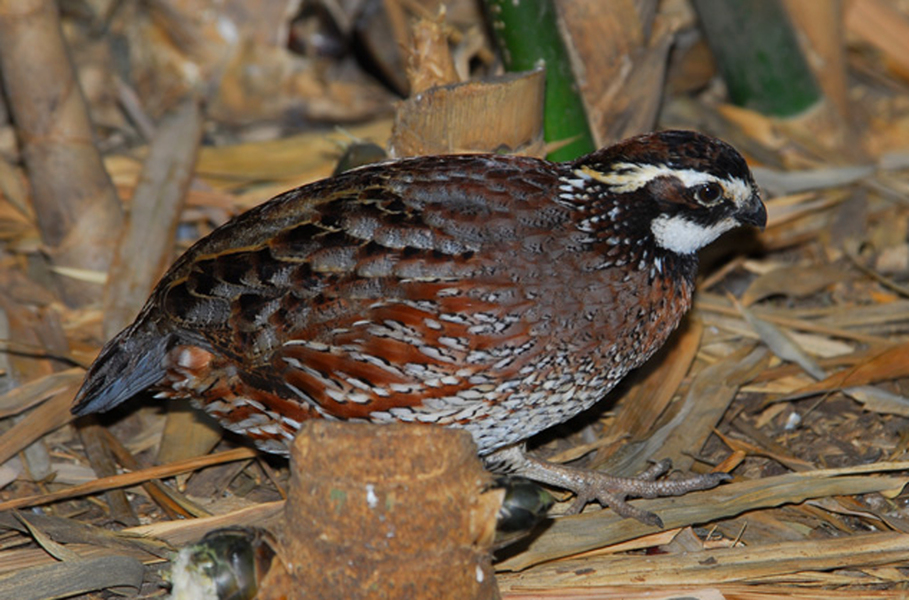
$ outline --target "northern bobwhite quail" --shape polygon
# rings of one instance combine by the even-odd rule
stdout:
[[[251,438],[261,450],[283,454],[304,420],[312,418],[437,424],[468,429],[490,467],[577,492],[579,506],[595,499],[624,515],[659,524],[659,519],[624,502],[625,497],[673,495],[717,485],[725,475],[702,475],[676,481],[653,481],[669,467],[663,462],[637,478],[613,478],[603,473],[550,464],[524,455],[522,441],[589,408],[662,345],[690,306],[700,248],[742,223],[763,227],[767,214],[745,160],[727,143],[693,132],[667,131],[634,137],[568,163],[555,163],[519,156],[471,155],[418,157],[368,166],[289,191],[233,219],[190,248],[163,277],[135,322],[109,342],[91,367],[72,411],[78,415],[109,410],[150,386],[162,397],[186,398],[210,413],[226,428]]]

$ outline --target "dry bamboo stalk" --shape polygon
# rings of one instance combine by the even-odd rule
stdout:
[[[801,331],[817,333],[839,338],[866,343],[881,347],[894,345],[888,340],[883,338],[810,321],[773,314],[767,311],[759,311],[754,312],[763,319],[778,325]],[[702,294],[698,299],[696,305],[698,309],[730,316],[740,316],[738,309],[720,304],[715,297],[707,299],[706,294]]]
[[[414,23],[411,29],[412,45],[405,49],[408,53],[407,60],[407,76],[410,83],[410,95],[415,96],[436,86],[457,83],[459,80],[448,44],[448,38],[442,16],[434,18],[421,18]]]
[[[398,158],[406,156],[471,152],[492,152],[504,150],[514,153],[539,156],[543,153],[542,138],[543,101],[545,77],[541,70],[523,73],[511,73],[486,81],[474,81],[433,88],[402,103],[397,110],[392,138],[389,144],[392,154]]]
[[[796,26],[803,35],[803,45],[807,45],[806,57],[825,94],[843,117],[849,115],[849,104],[847,92],[846,65],[846,46],[844,37],[843,4],[841,0],[818,2],[814,0],[785,0],[786,7]]]
[[[191,180],[202,130],[202,117],[196,99],[188,99],[174,112],[163,119],[158,128],[132,199],[130,215],[111,265],[104,300],[104,335],[108,340],[130,323],[138,313],[157,281],[171,262],[171,251],[187,188]]]
[[[105,442],[105,431],[93,416],[85,421],[79,428],[79,435],[82,441],[86,456],[92,469],[99,478],[114,476],[117,472],[117,466],[113,459],[112,453]],[[111,489],[104,492],[104,498],[109,508],[110,518],[114,521],[127,526],[139,525],[139,520],[123,489]]]
[[[851,568],[899,563],[909,559],[909,535],[895,532],[848,536],[841,538],[787,542],[750,547],[736,547],[666,555],[640,556],[609,556],[552,563],[529,572],[502,578],[508,587],[526,589],[630,584],[654,586],[669,585],[710,585],[739,581],[752,581],[779,575],[804,571]]]
[[[675,39],[670,20],[659,21],[659,27],[652,27],[639,12],[642,3],[629,0],[603,2],[599,0],[559,0],[556,4],[560,25],[587,112],[588,120],[597,145],[604,146],[654,128],[663,95],[668,53]]]
[[[196,504],[177,490],[165,485],[159,480],[152,480],[142,484],[149,497],[172,519],[208,516],[212,514]],[[143,467],[132,454],[108,430],[103,430],[101,438],[113,456],[123,467],[134,472],[139,470]]]
[[[75,388],[71,387],[56,394],[32,411],[12,429],[0,435],[0,464],[5,462],[14,455],[45,435],[71,421],[72,417],[69,410],[75,393]]]
[[[10,390],[4,394],[0,394],[0,419],[23,412],[56,394],[72,388],[80,383],[84,376],[84,370],[80,368],[73,368],[62,371],[58,371],[30,381]]]
[[[888,58],[905,73],[909,72],[909,22],[894,4],[885,0],[852,0],[846,3],[845,14],[845,23],[848,31],[860,37],[886,54]]]
[[[11,574],[0,580],[0,592],[7,598],[16,598],[20,600],[43,600],[49,598],[62,598],[110,588],[124,593],[128,590],[139,590],[142,584],[144,572],[143,566],[133,558],[124,556],[106,556],[95,559],[79,560],[69,560],[24,570]]]
[[[121,533],[126,536],[136,536],[144,538],[157,538],[165,541],[174,546],[182,545],[196,541],[209,531],[220,528],[232,526],[265,526],[267,522],[271,521],[283,515],[285,501],[275,501],[258,504],[223,514],[187,520],[171,521],[164,521],[142,526],[124,529]]]
[[[66,499],[97,493],[116,488],[129,487],[151,480],[165,478],[199,469],[208,466],[252,458],[256,457],[256,451],[246,448],[236,449],[141,470],[102,478],[77,486],[51,493],[17,498],[0,504],[0,512],[12,509],[46,504]]]
[[[49,0],[1,0],[0,5],[0,71],[11,110],[15,120],[32,188],[32,200],[46,250],[53,266],[107,272],[115,236],[122,226],[122,210],[114,188],[93,142],[93,132],[83,97],[75,76],[63,39],[55,3]],[[73,306],[81,306],[97,300],[101,292],[97,285],[60,275],[57,279],[65,302]]]

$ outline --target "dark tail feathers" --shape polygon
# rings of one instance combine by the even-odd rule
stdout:
[[[77,416],[110,410],[145,389],[161,381],[165,375],[163,361],[169,345],[169,336],[151,335],[146,336],[130,327],[108,342],[90,368],[81,388],[76,396],[72,412]]]

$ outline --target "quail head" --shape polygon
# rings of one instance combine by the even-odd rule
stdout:
[[[547,463],[524,454],[522,441],[583,411],[607,394],[629,371],[646,361],[665,341],[690,306],[700,248],[739,225],[764,226],[767,214],[745,160],[727,143],[694,132],[667,131],[634,137],[570,162],[556,163],[525,157],[490,155],[428,156],[367,166],[289,191],[233,219],[190,248],[163,277],[134,323],[109,342],[91,367],[73,408],[77,415],[109,410],[149,387],[160,397],[188,399],[214,416],[226,428],[250,438],[261,450],[283,454],[304,420],[318,418],[384,423],[397,421],[458,427],[469,431],[490,467],[577,492],[579,504],[596,500],[623,514],[658,525],[659,519],[626,503],[624,498],[679,494],[716,485],[724,475],[703,475],[675,481],[655,480],[669,465],[660,463],[641,476],[628,479]]]

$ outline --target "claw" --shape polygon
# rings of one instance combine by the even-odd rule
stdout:
[[[641,509],[630,504],[615,494],[603,491],[593,497],[586,493],[578,493],[575,500],[565,514],[570,515],[579,514],[588,503],[595,501],[599,502],[602,506],[610,508],[619,515],[626,518],[632,518],[648,525],[661,529],[664,527],[663,522],[658,515],[652,512]]]
[[[654,463],[644,471],[638,474],[635,478],[636,479],[647,481],[653,481],[670,471],[672,467],[672,461],[667,458]]]

